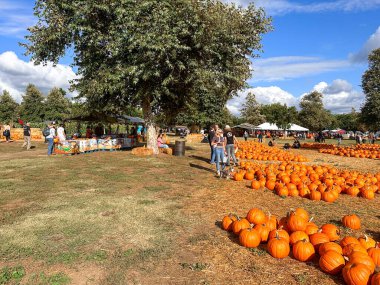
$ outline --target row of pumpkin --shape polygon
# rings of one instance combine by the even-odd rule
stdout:
[[[283,162],[279,164],[274,163],[270,164],[257,163],[250,161],[242,161],[240,164],[240,169],[234,173],[233,177],[235,181],[250,180],[252,189],[258,190],[264,187],[283,197],[292,196],[298,196],[315,200],[322,200],[328,202],[333,202],[343,193],[354,197],[359,196],[368,199],[374,199],[375,193],[380,191],[380,172],[375,174],[369,173],[364,174],[357,171],[341,170],[329,165],[306,165],[288,162]]]
[[[260,208],[251,208],[244,219],[234,215],[228,215],[223,218],[222,223],[222,228],[227,231],[230,231],[239,237],[239,244],[248,248],[255,248],[262,244],[266,244],[267,250],[271,256],[281,259],[287,257],[291,251],[294,258],[302,262],[308,262],[313,260],[319,256],[319,267],[324,272],[333,275],[342,274],[346,284],[353,285],[366,285],[371,279],[371,285],[380,285],[380,273],[374,274],[376,266],[380,266],[380,249],[378,243],[373,239],[365,235],[357,239],[352,236],[346,236],[341,239],[339,228],[333,224],[325,224],[319,227],[309,218],[309,214],[306,210],[299,208],[293,211],[289,212],[287,216],[278,220],[276,217],[270,214],[266,215]],[[356,230],[361,228],[360,219],[355,215],[349,215],[342,218],[342,224],[346,227]]]
[[[302,148],[314,149],[318,149],[320,153],[322,153],[342,156],[359,158],[380,159],[380,144],[360,144],[353,146],[338,146],[330,144],[310,143],[301,144]]]

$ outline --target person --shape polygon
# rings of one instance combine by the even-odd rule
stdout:
[[[288,150],[290,147],[289,143],[285,143],[283,147],[285,150]]]
[[[59,140],[61,143],[65,141],[66,141],[66,136],[65,131],[63,125],[64,124],[60,124],[57,130],[57,135],[59,139]]]
[[[103,134],[104,136],[104,129],[101,123],[99,123],[95,128],[95,132],[96,136],[100,138]]]
[[[92,128],[88,125],[86,128],[86,138],[91,139],[93,137],[93,133]]]
[[[294,142],[292,147],[296,149],[299,149],[301,146],[299,140],[296,138]]]
[[[7,144],[8,143],[10,142],[11,132],[10,133],[11,128],[9,124],[5,124],[4,127],[4,129],[3,134],[6,139]]]
[[[217,129],[214,137],[211,144],[214,148],[215,157],[216,161],[216,165],[217,175],[220,176],[220,163],[222,163],[222,170],[224,170],[225,166],[224,162],[223,164],[225,149],[226,141],[224,137],[223,136],[223,132],[221,129]]]
[[[258,138],[259,143],[262,143],[263,141],[263,134],[264,133],[260,132],[259,131]]]
[[[168,148],[170,147],[166,144],[164,144],[163,133],[161,133],[158,135],[157,142],[158,148]]]
[[[246,142],[248,138],[248,133],[245,129],[243,136],[245,140]]]
[[[337,136],[337,142],[338,146],[341,145],[342,139],[342,137],[343,139],[342,134],[338,133]]]
[[[54,144],[54,139],[56,135],[56,132],[53,124],[50,124],[49,127],[50,132],[48,136],[46,138],[48,142],[48,153],[47,151],[48,156],[52,155],[53,154]]]
[[[234,164],[237,164],[237,160],[235,156],[235,144],[238,145],[238,142],[236,138],[232,132],[231,127],[228,125],[226,125],[225,128],[224,136],[226,141],[226,147],[225,145],[227,156],[227,166],[231,165],[230,164],[230,160],[232,157]]]
[[[31,131],[30,124],[28,121],[27,123],[23,125],[23,128],[24,142],[22,146],[22,148],[27,147],[27,149],[28,151],[31,147]]]
[[[212,127],[211,125],[208,135],[208,139],[210,147],[211,155],[210,164],[215,164],[215,150],[212,144],[212,142],[216,134],[217,127],[218,127],[217,125],[213,125]]]

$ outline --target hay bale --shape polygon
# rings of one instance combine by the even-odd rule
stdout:
[[[191,143],[200,143],[203,139],[203,135],[201,134],[188,134],[190,135],[186,136],[186,142]]]
[[[173,150],[170,148],[159,148],[159,152],[162,153],[166,154],[171,155],[173,154]]]
[[[143,156],[148,156],[153,155],[153,149],[144,147],[135,147],[137,148],[133,148],[131,153],[134,155]]]

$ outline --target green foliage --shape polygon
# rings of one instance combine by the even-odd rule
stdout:
[[[37,0],[34,13],[39,19],[38,23],[29,29],[28,43],[24,45],[36,64],[48,61],[58,62],[69,46],[75,50],[74,63],[78,68],[79,77],[73,85],[94,109],[101,110],[112,108],[116,111],[122,111],[127,106],[142,106],[145,118],[151,120],[152,112],[162,113],[173,118],[179,113],[194,103],[199,96],[217,96],[223,105],[243,87],[250,74],[250,57],[256,57],[255,51],[262,49],[261,42],[262,35],[271,29],[270,19],[266,17],[263,9],[255,8],[252,3],[245,9],[215,0],[120,0],[82,1],[60,0]]]
[[[361,120],[373,130],[378,130],[380,127],[380,48],[375,50],[370,54],[368,58],[368,62],[369,66],[367,71],[363,74],[362,79],[362,87],[366,97],[365,102],[361,109]]]
[[[289,128],[291,123],[298,123],[298,112],[294,106],[290,107],[287,107],[287,104],[274,103],[272,104],[264,105],[261,107],[261,111],[264,116],[265,116],[267,122],[274,124],[276,124],[279,128],[283,129],[287,129]]]
[[[353,110],[349,113],[345,114],[338,114],[334,115],[335,118],[337,122],[336,125],[340,128],[348,131],[352,130],[351,131],[359,130],[359,119],[360,113],[356,112],[354,108],[351,109]]]
[[[261,105],[256,101],[255,94],[254,94],[250,92],[250,93],[247,94],[246,100],[242,107],[241,112],[242,119],[243,117],[246,123],[247,122],[253,125],[260,125],[260,124],[265,122],[265,117],[261,112]]]
[[[9,284],[9,282],[15,282],[15,284],[19,284],[19,282],[25,275],[25,269],[21,266],[18,266],[14,267],[3,267],[0,272],[0,285],[5,284]]]
[[[330,127],[332,123],[333,119],[332,113],[324,108],[322,100],[323,96],[322,94],[316,91],[314,91],[309,94],[305,95],[301,100],[300,104],[301,110],[299,113],[299,119],[304,127],[308,128],[312,131],[317,131],[325,129]]]
[[[45,120],[56,121],[62,121],[70,112],[70,108],[71,102],[66,98],[65,97],[66,92],[63,89],[59,88],[53,88],[49,93],[46,99],[45,108]]]
[[[8,91],[4,90],[2,95],[0,95],[0,122],[5,123],[9,123],[16,120],[18,115],[18,112],[19,104],[13,99]]]
[[[32,84],[29,84],[26,89],[26,93],[23,97],[23,100],[21,104],[20,115],[24,121],[28,122],[40,122],[44,121],[45,108],[44,103],[44,96],[36,86]]]

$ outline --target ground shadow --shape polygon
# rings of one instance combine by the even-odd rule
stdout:
[[[379,240],[380,238],[380,232],[376,231],[366,230],[366,233],[371,237],[376,240]]]
[[[190,167],[196,168],[202,170],[207,171],[211,173],[214,173],[215,171],[209,168],[202,166],[192,163],[189,163]]]
[[[208,158],[203,157],[195,155],[191,155],[188,157],[192,158],[202,161],[206,162],[210,162],[210,159]]]
[[[341,221],[341,220],[340,220],[333,219],[329,220],[329,224],[330,223],[334,224],[338,226],[343,226],[343,225]]]

